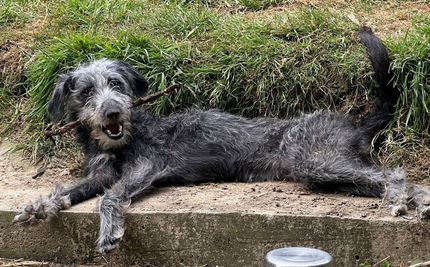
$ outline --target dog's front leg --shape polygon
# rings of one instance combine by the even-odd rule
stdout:
[[[58,212],[61,210],[67,209],[76,204],[102,193],[106,187],[110,187],[117,179],[116,174],[113,168],[113,160],[107,156],[104,160],[100,160],[93,164],[89,164],[87,177],[77,184],[70,187],[56,186],[52,192],[48,196],[42,197],[35,201],[25,205],[22,210],[15,216],[13,221],[14,223],[31,224],[44,221],[48,221],[57,216]]]
[[[151,161],[141,159],[136,166],[123,173],[123,175],[119,181],[113,185],[111,189],[105,191],[105,193],[101,198],[99,203],[100,221],[100,228],[99,237],[97,243],[97,247],[98,251],[104,254],[118,247],[119,243],[123,236],[125,228],[124,227],[124,216],[125,210],[131,202],[132,198],[145,192],[152,186],[153,182],[163,177],[167,174],[167,171],[155,166]]]

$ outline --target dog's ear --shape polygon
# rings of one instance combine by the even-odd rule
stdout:
[[[71,89],[72,83],[72,79],[71,75],[67,74],[61,74],[58,79],[50,101],[48,105],[48,113],[51,121],[55,123],[60,121],[64,117],[65,102],[68,95]]]
[[[140,97],[144,96],[147,93],[149,85],[148,81],[132,66],[129,64],[123,61],[117,61],[115,62],[118,68],[118,72],[127,80],[134,95]]]

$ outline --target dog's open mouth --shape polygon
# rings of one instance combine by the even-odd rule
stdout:
[[[111,123],[104,126],[102,128],[103,132],[110,138],[116,140],[116,139],[120,139],[123,135],[123,125],[120,123]]]

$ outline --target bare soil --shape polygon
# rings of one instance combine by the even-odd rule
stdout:
[[[37,261],[33,261],[21,259],[8,259],[0,258],[0,267],[70,267],[103,267],[106,265],[76,265],[78,264],[68,265],[55,263],[42,261],[43,262]]]
[[[331,194],[311,192],[296,183],[280,182],[265,182],[263,183],[227,183],[195,185],[179,187],[168,187],[156,189],[151,193],[129,207],[129,212],[164,213],[238,213],[247,214],[252,213],[278,215],[311,216],[329,216],[365,219],[404,220],[415,220],[415,216],[400,218],[392,218],[381,199],[357,197],[340,194]],[[36,199],[40,196],[48,194],[56,184],[71,184],[79,179],[70,174],[71,168],[64,166],[47,166],[45,173],[39,177],[31,178],[40,170],[41,166],[33,165],[19,153],[9,152],[11,144],[4,140],[0,145],[0,189],[2,193],[0,197],[0,209],[18,211],[23,204]],[[95,212],[97,197],[73,207],[68,212]]]

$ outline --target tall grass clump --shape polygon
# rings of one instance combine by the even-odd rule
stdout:
[[[366,95],[371,84],[368,60],[364,49],[355,39],[356,28],[339,15],[325,10],[300,11],[286,15],[283,19],[249,20],[239,16],[217,17],[208,13],[187,9],[178,9],[174,16],[181,17],[175,25],[164,16],[155,21],[151,21],[152,25],[164,25],[162,33],[157,28],[144,34],[119,32],[114,36],[75,34],[53,39],[50,45],[39,53],[29,72],[29,80],[32,85],[30,95],[34,105],[32,115],[40,119],[45,117],[46,103],[52,91],[57,74],[65,71],[83,61],[93,58],[107,57],[127,60],[145,75],[156,90],[165,87],[168,83],[179,82],[183,84],[182,91],[169,99],[162,99],[150,107],[159,114],[165,114],[195,104],[205,107],[213,107],[248,116],[272,115],[282,117],[317,108],[336,108],[342,106],[346,98]],[[194,37],[190,37],[193,25],[202,25],[202,30],[193,31]],[[363,103],[356,103],[355,108],[359,107]]]
[[[203,108],[216,108],[250,117],[263,116],[290,117],[302,111],[309,111],[321,108],[339,109],[351,113],[363,109],[368,100],[367,96],[373,85],[370,65],[364,48],[357,40],[357,28],[340,14],[323,9],[299,10],[276,17],[249,19],[238,14],[234,15],[217,14],[200,4],[169,2],[164,5],[147,5],[140,16],[136,16],[137,8],[129,13],[131,25],[124,25],[113,32],[95,30],[91,21],[98,17],[81,12],[89,23],[84,27],[70,24],[71,29],[78,28],[74,33],[65,32],[39,45],[39,50],[27,73],[28,93],[32,106],[27,118],[30,126],[26,131],[35,132],[33,140],[40,140],[40,131],[47,122],[46,107],[58,74],[69,71],[83,62],[104,57],[124,60],[132,64],[149,80],[151,91],[158,91],[173,83],[182,83],[181,90],[148,106],[152,113],[163,115],[196,105]],[[106,28],[112,28],[118,19],[113,16]],[[70,0],[64,6],[81,5]]]
[[[365,51],[355,38],[356,28],[339,15],[325,10],[302,10],[279,18],[257,21],[242,20],[239,16],[234,16],[225,21],[222,27],[214,31],[212,37],[215,41],[209,52],[210,57],[205,60],[208,67],[201,80],[206,81],[213,76],[217,81],[207,95],[209,101],[213,105],[248,116],[268,115],[281,117],[290,116],[299,112],[313,110],[319,108],[333,108],[340,107],[348,96],[365,95],[371,83],[368,62]],[[362,105],[359,100],[355,105]]]
[[[394,75],[394,83],[401,91],[401,98],[398,105],[397,116],[397,123],[398,129],[404,134],[417,134],[421,136],[429,137],[430,121],[430,25],[430,19],[428,18],[414,24],[414,27],[400,41],[390,41],[390,47],[394,57],[392,68]]]

